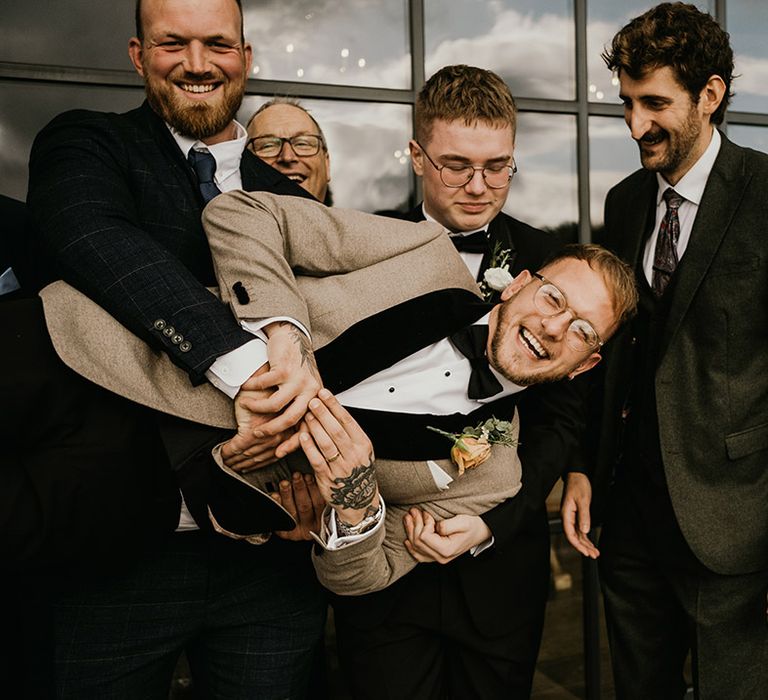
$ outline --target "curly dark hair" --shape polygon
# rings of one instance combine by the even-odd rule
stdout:
[[[632,20],[614,36],[610,49],[603,52],[602,57],[610,70],[627,73],[632,79],[638,80],[652,70],[667,66],[671,68],[676,78],[689,94],[693,102],[697,103],[701,91],[711,76],[716,75],[723,79],[726,90],[723,100],[711,117],[712,124],[721,124],[732,95],[731,86],[733,78],[734,60],[728,33],[724,31],[711,15],[701,11],[691,4],[677,2],[660,4]]]

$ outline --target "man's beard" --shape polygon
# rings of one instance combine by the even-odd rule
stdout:
[[[144,72],[148,76],[145,86],[147,100],[152,109],[167,123],[180,134],[186,137],[198,140],[203,140],[220,133],[233,121],[241,104],[245,89],[245,72],[240,80],[234,81],[222,82],[223,95],[216,102],[210,103],[203,102],[191,103],[185,101],[178,95],[170,77],[163,80],[152,78],[150,72]],[[200,83],[215,78],[210,73],[202,76],[184,77],[190,83]]]
[[[676,172],[680,167],[690,156],[701,133],[701,126],[695,105],[692,105],[685,121],[678,130],[672,133],[661,128],[653,134],[653,139],[659,135],[666,137],[667,150],[661,159],[654,162],[654,157],[645,153],[642,148],[642,142],[648,135],[640,139],[638,143],[640,150],[641,162],[643,167],[653,172],[658,172],[663,175]]]
[[[538,384],[556,382],[568,376],[570,370],[553,368],[536,371],[529,370],[525,372],[514,367],[506,366],[502,363],[504,345],[513,341],[509,337],[505,338],[505,329],[513,324],[511,317],[514,313],[510,307],[510,303],[519,293],[501,304],[498,311],[496,325],[491,342],[489,358],[489,364],[508,380],[517,385],[526,387]]]

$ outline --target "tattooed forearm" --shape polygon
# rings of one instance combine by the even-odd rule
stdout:
[[[369,464],[354,468],[348,477],[338,477],[333,480],[335,485],[331,489],[331,505],[346,509],[358,510],[369,507],[376,493],[375,467],[373,460]]]
[[[301,356],[301,366],[308,365],[312,374],[319,378],[319,372],[316,363],[312,346],[308,337],[294,325],[286,322],[281,322],[281,325],[285,324],[288,325],[294,343],[298,344]]]

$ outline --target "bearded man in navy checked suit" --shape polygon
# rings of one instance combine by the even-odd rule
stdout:
[[[633,20],[618,33],[603,58],[618,74],[626,122],[639,148],[643,167],[610,190],[605,206],[606,243],[635,268],[640,290],[639,315],[607,352],[602,410],[594,473],[569,475],[563,510],[565,532],[579,551],[600,561],[617,698],[681,698],[685,693],[682,666],[690,649],[696,697],[742,700],[768,696],[768,626],[765,621],[768,578],[768,242],[767,231],[768,155],[736,146],[713,126],[722,122],[731,94],[733,55],[727,35],[713,18],[692,5],[664,3]],[[587,537],[591,524],[604,513],[605,521],[598,551]],[[589,513],[592,487],[594,491],[592,522]]]
[[[28,205],[38,233],[38,247],[54,271],[111,312],[126,327],[185,370],[194,384],[209,380],[233,397],[239,389],[278,386],[271,409],[275,412],[288,405],[274,429],[298,419],[320,386],[317,377],[305,367],[293,327],[275,324],[266,328],[271,371],[259,379],[256,374],[266,358],[263,341],[244,331],[205,287],[216,282],[200,217],[205,201],[218,191],[243,188],[308,197],[306,192],[244,149],[247,135],[234,118],[242,99],[251,62],[251,47],[244,41],[240,0],[143,0],[136,7],[137,34],[129,43],[129,57],[145,82],[147,102],[125,115],[75,111],[58,116],[38,135],[31,154]],[[185,532],[158,533],[154,547],[138,559],[130,558],[116,572],[87,572],[62,590],[57,609],[57,684],[61,697],[165,697],[178,651],[186,645],[196,683],[206,693],[242,697],[302,697],[313,647],[322,629],[325,607],[323,595],[313,575],[306,545],[275,540],[258,549],[214,535],[207,524],[205,485],[178,474],[187,507],[174,519]],[[269,451],[278,440],[272,439],[252,449]]]

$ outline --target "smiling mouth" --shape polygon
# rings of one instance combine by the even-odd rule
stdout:
[[[202,94],[209,93],[215,90],[219,85],[218,83],[212,84],[186,83],[176,83],[177,87],[186,92],[196,94]]]
[[[523,343],[537,359],[542,360],[550,359],[549,353],[544,348],[538,340],[528,329],[521,327],[519,331],[519,336]]]
[[[665,131],[662,130],[657,133],[653,134],[647,134],[638,140],[641,147],[644,145],[649,146],[654,146],[660,143],[665,140],[667,135]]]
[[[295,182],[300,184],[304,182],[307,178],[307,176],[299,173],[284,173],[286,177]]]

